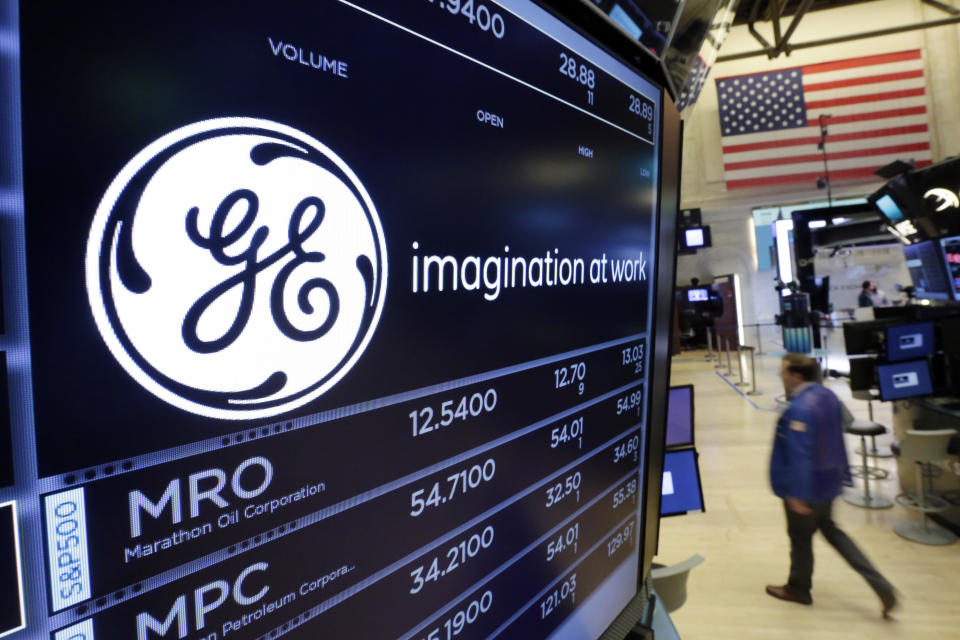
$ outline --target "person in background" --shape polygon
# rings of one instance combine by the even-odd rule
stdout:
[[[876,282],[870,282],[869,294],[872,302],[872,306],[876,307],[879,306],[885,306],[889,304],[884,291],[878,289],[878,286]]]
[[[858,307],[870,307],[874,306],[871,294],[871,289],[872,283],[868,279],[862,282],[862,288],[858,298]]]
[[[770,465],[770,480],[774,493],[783,500],[791,546],[789,579],[784,586],[766,586],[766,592],[775,598],[808,605],[813,603],[811,594],[813,567],[812,537],[817,530],[868,583],[880,599],[884,619],[897,604],[896,590],[874,567],[849,536],[837,527],[831,517],[832,501],[851,480],[843,435],[844,422],[853,420],[838,398],[827,388],[816,382],[819,378],[819,367],[816,361],[802,354],[787,353],[782,359],[780,375],[790,404],[778,421]]]

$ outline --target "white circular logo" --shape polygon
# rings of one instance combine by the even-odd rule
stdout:
[[[372,337],[384,305],[387,275],[386,247],[380,222],[370,197],[352,170],[325,145],[296,129],[266,120],[247,118],[224,118],[199,122],[168,133],[138,153],[114,179],[99,204],[88,239],[86,254],[86,286],[96,325],[111,352],[127,372],[153,394],[182,409],[205,416],[229,419],[267,418],[301,406],[332,388],[356,363]]]

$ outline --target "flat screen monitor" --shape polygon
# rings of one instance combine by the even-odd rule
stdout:
[[[709,290],[705,288],[696,288],[692,289],[687,289],[687,300],[690,302],[703,302],[708,301],[709,297]]]
[[[960,301],[960,236],[951,236],[953,237],[941,238],[939,241],[947,276],[947,280],[951,297],[955,300]]]
[[[658,84],[537,3],[522,1],[279,0],[268,3],[58,4],[55,21],[43,2],[2,3],[4,233],[0,238],[6,321],[9,379],[12,479],[0,484],[0,503],[19,507],[19,558],[26,594],[12,593],[29,626],[16,639],[270,638],[600,638],[636,606],[650,529],[656,530],[660,468],[664,425],[680,119]]]
[[[666,451],[664,458],[664,467],[662,487],[661,516],[682,515],[691,511],[704,511],[704,505],[698,460],[698,455],[695,449],[689,448],[684,450]]]
[[[685,248],[690,249],[702,248],[711,246],[711,241],[710,228],[707,226],[683,229],[683,240]]]
[[[888,401],[912,397],[930,395],[933,391],[928,359],[877,365],[877,375],[881,400]]]
[[[950,275],[944,259],[943,248],[934,240],[927,240],[916,244],[903,246],[903,250],[907,268],[913,284],[916,297],[922,299],[947,300],[954,298],[958,285]]]
[[[890,194],[882,194],[874,203],[875,207],[879,210],[891,225],[895,226],[906,219],[906,216],[897,203]]]
[[[865,358],[852,358],[849,360],[850,374],[850,387],[852,391],[866,391],[876,386],[876,359],[867,357]]]
[[[940,319],[937,323],[937,329],[939,340],[939,349],[948,354],[953,356],[960,355],[960,317]]]
[[[667,421],[666,428],[665,447],[694,446],[694,388],[692,384],[670,387],[668,400]]]
[[[888,361],[898,361],[922,358],[933,355],[935,351],[934,328],[934,322],[921,322],[902,325],[888,326],[885,331],[885,356]]]
[[[859,322],[847,322],[843,324],[843,331],[846,355],[869,355],[882,353],[883,345],[883,339],[884,323],[873,321],[863,321]]]
[[[913,176],[900,175],[891,179],[879,190],[869,196],[868,200],[886,221],[895,234],[907,242],[914,243],[935,237],[935,226],[931,225],[922,199],[916,192]]]

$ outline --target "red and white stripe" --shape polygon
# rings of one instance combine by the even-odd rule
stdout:
[[[931,164],[931,160],[922,54],[920,49],[802,66],[804,92],[808,118],[808,127],[763,133],[723,136],[723,157],[727,189],[736,189],[796,183],[813,183],[824,174],[823,156],[817,145],[820,139],[818,116],[828,115],[827,159],[831,182],[877,179],[873,171],[895,160],[915,159],[918,167]]]

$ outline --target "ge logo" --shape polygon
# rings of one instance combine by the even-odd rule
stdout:
[[[91,229],[86,250],[86,286],[96,324],[110,351],[127,372],[150,392],[181,409],[205,416],[229,419],[267,418],[301,406],[334,386],[360,358],[379,322],[386,292],[387,264],[383,231],[372,201],[355,174],[336,154],[318,141],[293,128],[270,121],[246,118],[226,118],[199,122],[168,133],[137,154],[111,183],[99,205]]]

